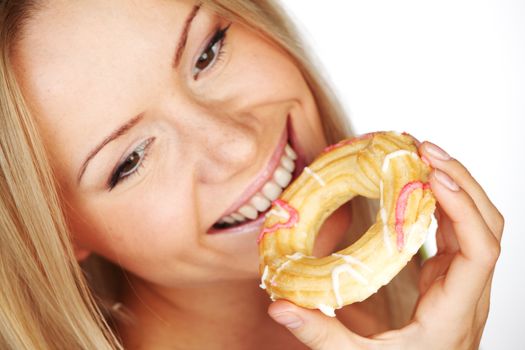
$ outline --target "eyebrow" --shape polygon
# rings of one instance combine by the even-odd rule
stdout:
[[[77,178],[77,185],[79,184],[86,169],[90,161],[97,155],[99,151],[112,141],[124,135],[144,118],[145,112],[142,112],[129,120],[115,130],[90,152],[80,168]],[[194,6],[185,21],[183,27],[174,56],[172,60],[172,67],[177,68],[179,64],[186,45],[188,34],[193,20],[197,14],[201,6],[200,4]]]
[[[82,165],[80,169],[79,174],[77,178],[77,184],[79,184],[84,173],[90,160],[103,148],[109,143],[119,137],[124,135],[144,118],[145,112],[142,112],[128,121],[115,130],[108,136],[97,146],[89,153]]]
[[[184,24],[176,50],[174,57],[172,61],[172,67],[175,68],[179,65],[183,52],[185,48],[189,31],[191,27],[191,23],[197,14],[201,6],[202,5],[198,4],[193,7]]]

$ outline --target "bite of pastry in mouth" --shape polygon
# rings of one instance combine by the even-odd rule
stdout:
[[[240,231],[247,229],[252,229],[252,226],[261,226],[266,214],[270,209],[272,202],[279,197],[284,190],[302,171],[305,165],[305,162],[301,154],[295,148],[295,139],[292,134],[291,125],[289,118],[288,123],[283,132],[278,144],[265,168],[239,198],[213,225],[207,232],[209,234],[224,233]]]

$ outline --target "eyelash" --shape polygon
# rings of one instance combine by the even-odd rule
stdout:
[[[112,173],[107,183],[108,190],[110,191],[119,184],[128,179],[133,175],[138,174],[138,170],[143,166],[148,154],[149,149],[152,143],[156,139],[153,137],[148,139],[135,148],[131,153],[127,155],[125,159],[120,163]],[[129,159],[136,152],[140,157],[137,164],[130,170],[123,172],[124,166]],[[123,177],[122,173],[126,173]]]
[[[217,29],[207,45],[203,51],[198,58],[199,59],[206,53],[216,45],[219,44],[219,48],[218,48],[217,52],[214,52],[214,56],[211,63],[203,69],[198,72],[195,66],[198,62],[196,62],[192,70],[193,79],[197,80],[200,73],[208,69],[211,65],[215,65],[220,62],[223,57],[224,52],[225,42],[227,32],[231,25],[231,23],[226,26],[227,27]]]

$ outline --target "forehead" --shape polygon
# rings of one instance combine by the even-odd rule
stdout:
[[[18,44],[14,57],[17,76],[45,137],[51,135],[54,141],[68,147],[53,148],[54,152],[75,150],[84,153],[113,128],[139,112],[138,108],[144,108],[142,102],[150,99],[144,92],[154,93],[161,84],[159,72],[170,70],[172,54],[182,22],[192,5],[185,2],[169,1],[90,0],[86,1],[51,1],[26,24],[23,38]],[[83,137],[79,138],[78,130],[82,130]]]
[[[121,86],[152,76],[148,69],[154,65],[147,63],[152,54],[160,55],[168,49],[163,38],[172,36],[185,11],[178,11],[174,5],[181,3],[172,1],[154,2],[161,4],[171,3],[174,10],[167,16],[164,8],[150,5],[140,6],[141,1],[66,1],[64,5],[50,6],[36,16],[27,26],[26,35],[20,45],[17,64],[22,65],[25,84],[36,101],[46,101],[45,106],[49,107],[59,101],[60,106],[73,98],[81,111],[83,104],[92,107],[91,101],[78,97],[87,96],[97,99],[104,108],[110,108],[111,104],[103,104],[104,101],[116,98],[124,98],[122,90],[118,89],[108,96],[108,88],[113,88],[117,80]],[[156,64],[169,64],[169,56]],[[129,74],[133,68],[135,74]]]

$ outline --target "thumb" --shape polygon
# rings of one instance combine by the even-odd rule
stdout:
[[[334,317],[329,317],[323,314],[318,310],[312,310],[299,307],[292,303],[284,300],[278,300],[270,305],[268,312],[271,317],[278,323],[288,328],[289,331],[303,343],[314,350],[353,349],[362,349],[362,344],[361,340],[365,339],[350,331]]]

